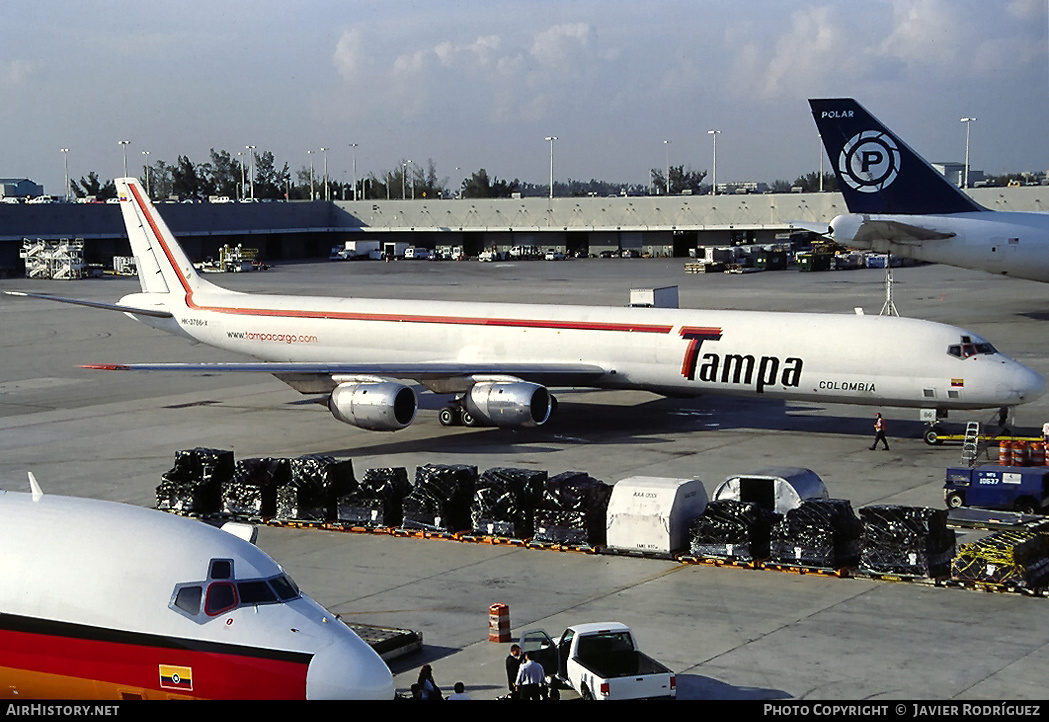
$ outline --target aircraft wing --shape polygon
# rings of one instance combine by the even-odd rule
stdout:
[[[302,393],[328,393],[340,382],[338,377],[374,377],[416,380],[432,390],[444,393],[462,391],[471,386],[476,376],[508,376],[552,386],[588,386],[610,371],[598,365],[578,363],[546,363],[433,361],[429,362],[365,363],[315,362],[243,362],[92,364],[82,366],[89,369],[133,371],[183,371],[204,373],[253,372],[270,373]]]
[[[955,233],[947,233],[933,230],[893,220],[881,219],[871,219],[862,221],[852,240],[868,244],[872,241],[879,240],[884,240],[903,244],[934,240],[944,240],[954,237]]]
[[[174,316],[169,312],[159,308],[147,309],[113,303],[109,303],[68,298],[33,292],[15,291],[4,291],[5,294],[13,296],[36,298],[51,301],[96,308],[119,311],[132,314],[149,316],[159,318],[171,318]]]

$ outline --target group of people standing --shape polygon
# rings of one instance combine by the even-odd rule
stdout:
[[[534,659],[532,652],[524,653],[518,644],[513,644],[506,660],[506,669],[509,699],[535,700],[544,699],[559,699],[559,694],[555,688],[548,687],[546,683],[546,674],[542,665]],[[432,667],[427,663],[421,667],[417,682],[411,686],[411,699],[431,700],[452,699],[472,699],[465,691],[465,684],[460,681],[455,683],[453,694],[445,697],[433,677]]]
[[[541,663],[536,660],[532,652],[523,653],[519,645],[513,644],[505,661],[509,698],[526,700],[559,699],[557,688],[546,686],[546,673]]]

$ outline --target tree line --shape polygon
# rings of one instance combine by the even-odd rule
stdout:
[[[208,161],[199,164],[180,154],[173,165],[161,160],[142,167],[140,179],[153,199],[202,200],[217,196],[239,199],[321,200],[463,198],[544,197],[550,195],[550,185],[498,178],[482,168],[463,178],[457,187],[449,186],[449,177],[439,175],[434,160],[419,164],[403,159],[390,170],[367,173],[353,182],[324,176],[323,169],[314,165],[301,167],[293,175],[287,162],[279,166],[271,151],[252,152],[249,158],[211,149]],[[553,196],[561,197],[707,194],[712,186],[705,182],[708,173],[678,165],[669,167],[669,185],[665,169],[651,168],[649,185],[611,182],[596,179],[554,181]],[[71,181],[71,191],[79,198],[92,197],[103,201],[116,196],[113,180],[103,182],[97,173],[91,171],[87,176]],[[796,188],[808,193],[819,190],[819,174],[814,172],[790,181],[779,180],[767,186],[771,192],[788,192]],[[823,180],[823,191],[837,190],[835,175],[826,173]]]

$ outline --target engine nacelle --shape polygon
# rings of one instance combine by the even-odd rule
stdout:
[[[333,390],[328,401],[328,407],[333,416],[340,421],[368,430],[393,431],[406,428],[414,419],[417,408],[417,400],[413,388],[391,381],[378,381],[376,382],[354,382],[342,383]]]
[[[552,398],[546,387],[533,383],[520,381],[518,382],[482,382],[473,385],[463,399],[465,409],[483,423],[498,426],[538,426],[548,421],[552,408]]]

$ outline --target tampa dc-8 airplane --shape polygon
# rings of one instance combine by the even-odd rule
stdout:
[[[99,365],[92,368],[125,370],[258,371],[271,373],[303,393],[323,393],[335,419],[369,430],[398,430],[415,419],[418,398],[409,380],[457,399],[438,414],[442,424],[533,426],[546,422],[555,404],[548,386],[645,390],[670,396],[721,395],[856,404],[947,410],[1010,407],[1034,400],[1045,392],[1044,377],[996,350],[988,341],[962,328],[915,319],[854,314],[826,314],[339,298],[236,293],[217,287],[198,274],[134,178],[116,179],[120,205],[137,265],[141,291],[112,304],[89,302],[85,305],[118,310],[156,328],[212,346],[252,356],[260,361],[237,363],[144,363]]]
[[[32,494],[0,491],[0,528],[4,529],[0,572],[0,699],[394,699],[392,672],[374,650],[337,618],[299,590],[276,562],[247,540],[203,522],[119,503],[44,494],[30,474]]]
[[[853,99],[810,99],[811,110],[838,179],[849,213],[835,217],[830,223],[833,240],[847,246],[1043,282],[1049,282],[1049,213],[995,211],[982,207],[944,177]]]

